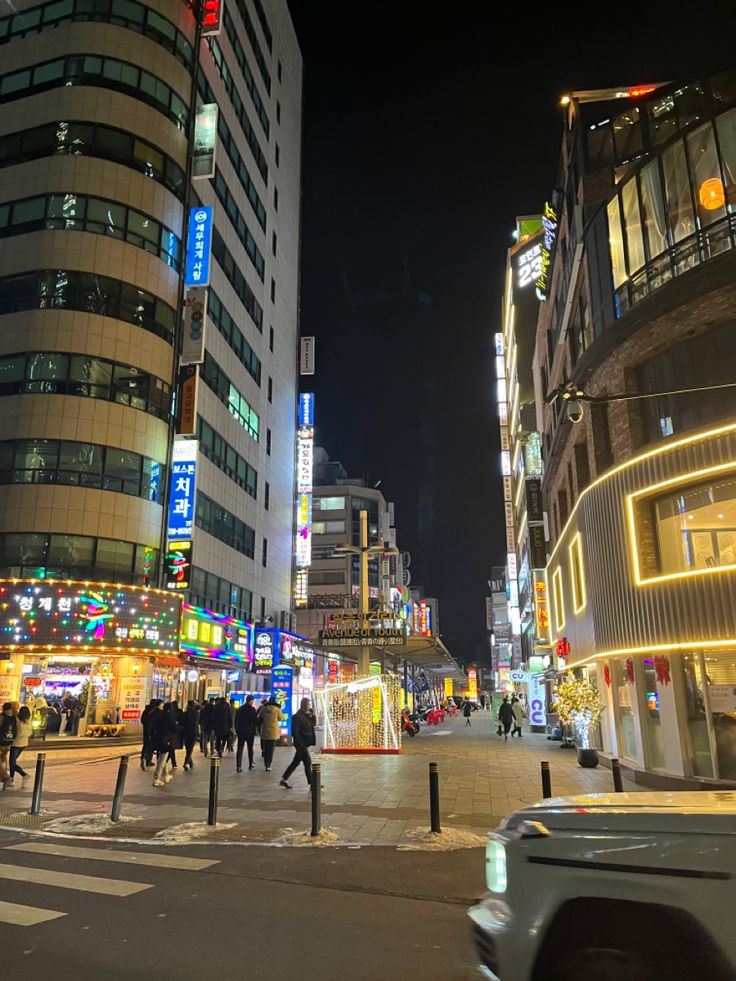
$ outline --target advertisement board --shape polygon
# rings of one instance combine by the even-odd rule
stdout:
[[[191,539],[193,527],[195,502],[196,468],[198,441],[176,438],[173,449],[171,470],[169,508],[167,537],[171,540]]]
[[[199,105],[196,111],[195,119],[192,179],[208,179],[215,177],[215,159],[218,113],[218,107],[215,102]]]
[[[329,648],[340,649],[355,647],[377,647],[402,646],[406,644],[406,637],[403,628],[347,628],[322,630],[319,633],[319,644]]]
[[[120,686],[120,699],[121,719],[125,722],[139,722],[146,702],[146,683],[144,679],[137,676],[121,677]]]
[[[180,638],[180,648],[187,654],[250,665],[253,659],[252,638],[252,626],[246,622],[219,615],[185,603],[182,610],[182,622]]]
[[[532,727],[540,727],[544,728],[546,725],[546,711],[545,707],[546,699],[546,691],[544,673],[534,673],[528,674],[528,702],[529,722]]]
[[[301,337],[300,352],[300,374],[303,376],[310,376],[315,374],[315,359],[316,345],[314,336]]]
[[[191,584],[192,552],[192,539],[183,540],[168,540],[167,545],[164,588],[171,590],[179,590],[183,591],[189,589]]]
[[[132,586],[91,584],[45,580],[2,580],[0,584],[0,647],[53,648],[94,650],[177,652],[181,604],[179,597],[172,593]]]
[[[213,214],[213,207],[200,205],[190,209],[188,227],[187,250],[185,268],[185,286],[205,286],[209,284]]]
[[[206,316],[207,308],[207,289],[203,287],[189,287],[185,294],[182,343],[180,357],[180,365],[198,364],[204,362]]]
[[[274,632],[266,629],[256,629],[254,632],[254,649],[253,670],[256,675],[265,676],[270,674],[274,666],[275,639]]]
[[[293,673],[292,667],[285,665],[280,665],[273,668],[271,675],[271,694],[275,698],[283,716],[280,726],[280,735],[289,736],[291,732]]]

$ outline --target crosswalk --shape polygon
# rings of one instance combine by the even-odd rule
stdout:
[[[218,864],[217,860],[194,858],[172,854],[89,847],[32,841],[2,847],[0,853],[21,853],[53,859],[73,859],[82,862],[125,865],[162,870],[198,872]],[[12,883],[36,884],[53,890],[44,896],[57,896],[56,889],[101,895],[112,899],[129,897],[155,888],[155,883],[135,881],[126,878],[116,878],[10,863],[12,856],[7,854],[7,862],[0,862],[0,881],[5,880],[10,884],[4,894],[11,895],[13,891]],[[44,908],[0,900],[0,924],[24,927],[36,926],[69,915],[62,909]]]

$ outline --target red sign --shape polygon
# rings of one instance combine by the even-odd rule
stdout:
[[[223,0],[203,0],[202,5],[202,36],[208,36],[221,33],[221,20]]]
[[[141,714],[141,710],[122,710],[121,717],[123,721],[139,721]]]
[[[35,687],[41,685],[43,679],[39,677],[29,677],[24,680],[24,685],[28,687]]]
[[[336,684],[338,681],[338,662],[331,659],[328,663],[328,682],[331,684]]]

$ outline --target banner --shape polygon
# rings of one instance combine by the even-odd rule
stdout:
[[[182,345],[180,357],[180,365],[186,365],[198,364],[204,362],[206,311],[207,313],[207,289],[203,287],[189,287],[186,292],[184,306]]]
[[[315,337],[302,337],[300,345],[300,374],[304,376],[315,375]]]
[[[213,210],[211,206],[199,206],[190,209],[189,215],[185,275],[185,286],[205,286],[209,284],[212,231],[213,219]]]
[[[195,122],[193,156],[193,179],[204,179],[215,178],[215,155],[218,115],[218,107],[215,102],[198,106],[195,117]]]

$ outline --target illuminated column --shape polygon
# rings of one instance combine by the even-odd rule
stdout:
[[[368,549],[368,516],[366,510],[360,510],[360,588],[359,597],[361,626],[365,627],[368,623],[367,619],[369,607]],[[369,675],[370,655],[370,648],[363,646],[359,649],[358,662],[358,677]]]

